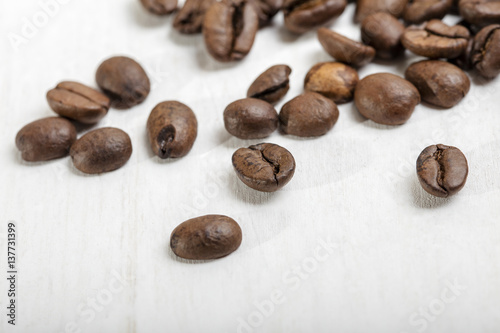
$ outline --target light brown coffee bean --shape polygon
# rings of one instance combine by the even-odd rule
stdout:
[[[461,16],[468,22],[475,25],[482,27],[493,24],[500,24],[500,0],[459,0],[459,11]]]
[[[286,65],[276,65],[271,67],[264,72],[252,83],[247,92],[247,97],[260,99],[272,104],[278,102],[281,98],[285,96],[289,89],[289,76],[292,71],[290,67]]]
[[[267,137],[273,133],[278,127],[278,114],[272,105],[262,100],[253,98],[248,98],[244,99],[238,100],[228,105],[224,112],[224,122],[226,130],[231,134],[241,139],[259,139]]]
[[[359,67],[363,66],[371,62],[375,55],[375,50],[374,48],[355,41],[326,28],[323,27],[318,29],[317,34],[318,39],[324,50],[330,55],[338,61]]]
[[[409,23],[418,24],[433,19],[442,19],[451,9],[453,4],[453,0],[410,0],[407,5],[404,12],[403,17],[404,20]]]

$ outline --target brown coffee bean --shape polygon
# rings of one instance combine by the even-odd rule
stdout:
[[[331,100],[317,93],[311,92],[307,92],[296,97],[284,105],[281,110],[279,115],[280,123],[280,127],[283,133],[303,137],[314,137],[323,135],[332,129],[339,117],[339,112],[335,103]]]
[[[362,41],[366,44],[373,47],[376,51],[376,57],[383,59],[393,59],[402,56],[405,52],[400,40],[405,28],[401,22],[393,16],[387,13],[379,12],[368,16],[362,21],[361,32]]]
[[[215,0],[186,0],[183,7],[179,11],[175,17],[173,25],[176,30],[182,33],[187,34],[202,33],[202,28],[203,22],[206,12],[211,5],[217,1]]]
[[[500,25],[496,24],[495,25],[491,25],[484,28],[475,36],[472,47],[471,56],[471,62],[473,66],[479,73],[481,75],[486,78],[491,79],[497,76],[500,72]]]
[[[405,78],[413,84],[418,90],[423,101],[444,108],[450,108],[459,103],[468,92],[470,88],[470,81],[466,74],[459,68],[449,63],[443,61],[429,60],[425,60],[411,64],[405,72]]]
[[[345,103],[351,101],[353,97],[355,87],[359,80],[359,78],[356,70],[344,64],[337,62],[325,62],[323,63],[318,63],[310,69],[305,78],[304,87],[305,91],[310,92],[315,92],[333,100],[337,104]]]
[[[357,22],[361,22],[370,15],[381,12],[386,13],[398,18],[402,15],[408,0],[358,0],[356,5],[355,20]]]
[[[493,24],[496,24],[500,23],[500,0],[459,0],[459,7],[460,15],[467,21],[472,24],[482,27]]]
[[[170,245],[173,252],[178,256],[185,259],[198,260],[208,260],[217,259],[228,255],[237,250],[242,241],[242,230],[236,221],[229,217],[221,215],[208,215],[190,219],[182,223],[173,230],[170,239]]]
[[[374,48],[352,40],[344,36],[326,28],[323,27],[318,29],[317,36],[320,43],[326,52],[338,61],[359,67],[363,66],[371,62],[375,55],[375,50]]]
[[[232,164],[239,179],[249,187],[258,191],[267,192],[274,192],[285,186],[293,177],[295,170],[295,160],[289,151],[282,147],[274,144],[265,143],[251,146],[247,148],[240,148],[232,155]]]
[[[416,105],[420,104],[420,96],[418,90],[408,81],[398,76],[388,73],[376,73],[368,76],[359,81],[358,85],[356,86],[354,99],[356,107],[363,116],[377,123],[387,125],[399,125],[405,123],[411,116]]]
[[[442,19],[451,9],[453,4],[453,0],[410,0],[406,7],[403,15],[403,19],[409,23],[418,24],[433,19]]]
[[[140,0],[140,1],[144,8],[150,12],[151,13],[157,15],[167,15],[171,13],[176,9],[177,5],[177,0]]]
[[[85,124],[92,124],[96,123],[106,115],[110,106],[110,101],[108,97],[97,91],[80,83],[67,81],[59,83],[54,89],[48,91],[46,97],[51,108],[58,114],[64,117],[72,119]]]
[[[153,151],[156,155],[163,159],[170,158],[179,158],[188,154],[192,147],[196,139],[198,126],[196,117],[192,110],[187,106],[177,101],[168,101],[158,104],[152,111],[147,122],[147,131],[150,144]]]
[[[209,53],[218,61],[225,62],[240,60],[249,53],[254,41],[258,28],[258,19],[257,14],[253,6],[247,0],[223,0],[220,2],[215,2],[208,10],[205,16],[203,27],[203,33],[206,47]]]
[[[283,5],[284,0],[250,0],[256,10],[257,15],[259,19],[259,27],[263,27],[269,25],[275,15],[279,12]]]
[[[150,91],[150,81],[144,69],[135,61],[129,58],[128,57],[113,57],[103,62],[99,67],[96,74],[96,81],[99,86],[111,99],[112,106],[121,109],[126,109],[141,103],[146,99]]]
[[[415,54],[430,58],[446,58],[451,59],[460,56],[466,49],[470,35],[468,29],[462,26],[456,25],[451,27],[438,20],[431,20],[423,28],[419,27],[408,27],[403,34],[401,41],[404,46]]]
[[[231,134],[241,139],[259,139],[267,137],[273,133],[278,128],[278,114],[272,105],[262,100],[253,98],[248,98],[244,99],[238,100],[228,105],[224,112],[224,122],[226,130]]]
[[[417,160],[417,175],[420,183],[424,190],[433,195],[439,197],[448,197],[457,193],[463,188],[466,182],[468,174],[468,164],[466,159],[462,152],[457,148],[440,144],[430,146],[423,150]]]
[[[107,127],[94,130],[86,134],[76,141],[72,146],[70,152],[71,157],[76,168],[81,171],[88,174],[97,174],[115,170],[123,166],[129,159],[132,153],[132,144],[129,135],[122,130],[115,128]]]
[[[285,26],[291,33],[301,34],[308,31],[323,25],[327,24],[342,14],[347,4],[347,0],[285,0],[283,7]]]
[[[247,97],[256,98],[260,99],[272,104],[278,102],[281,98],[285,96],[289,89],[289,76],[292,71],[290,67],[286,65],[276,65],[271,67],[261,74],[251,85],[247,92]]]
[[[26,161],[32,162],[45,161],[60,158],[68,155],[71,146],[76,140],[77,133],[73,124],[66,119],[59,117],[50,117],[37,120],[24,126],[17,134],[15,142],[18,149],[22,154],[22,158]]]

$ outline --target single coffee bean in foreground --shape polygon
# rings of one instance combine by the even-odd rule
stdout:
[[[416,105],[420,104],[420,95],[416,87],[408,81],[398,76],[388,73],[376,73],[368,76],[360,80],[355,90],[355,95],[354,99],[356,107],[363,116],[377,123],[387,125],[399,125],[405,123],[411,116]]]
[[[318,93],[332,100],[338,104],[349,102],[353,99],[354,89],[359,80],[359,78],[356,70],[349,66],[339,62],[325,62],[323,63],[318,63],[310,69],[305,78],[304,85],[305,91]]]
[[[461,16],[467,21],[472,24],[482,27],[492,24],[496,24],[500,23],[500,0],[459,0],[459,11]]]
[[[331,100],[318,93],[312,92],[307,92],[296,97],[284,105],[281,110],[279,115],[280,123],[280,128],[283,133],[303,137],[315,137],[323,135],[332,129],[339,117],[339,111],[336,104]]]
[[[48,92],[46,96],[48,102],[50,106],[55,112],[61,116],[72,119],[84,124],[95,124],[107,114],[110,106],[110,99],[105,95],[91,88],[76,82],[65,81],[60,83],[53,89]]]
[[[113,57],[103,62],[99,67],[96,74],[96,81],[99,86],[111,99],[112,106],[121,109],[127,109],[143,102],[147,97],[150,91],[150,81],[144,69],[134,60],[127,57],[118,56],[120,57]]]
[[[387,13],[392,15],[398,18],[402,15],[408,1],[409,0],[358,0],[356,5],[355,20],[357,22],[361,22],[367,17],[375,13]]]
[[[474,39],[470,56],[472,65],[479,73],[482,76],[489,79],[495,78],[500,72],[500,25],[498,24],[487,26],[480,30]]]
[[[430,146],[423,150],[417,160],[417,175],[420,183],[424,190],[432,195],[445,198],[453,195],[460,191],[464,186],[466,182],[468,174],[468,164],[465,156],[459,149],[454,147],[439,144]]]
[[[34,162],[51,160],[67,156],[71,147],[76,140],[77,134],[75,127],[69,120],[59,117],[50,117],[37,120],[24,126],[17,134],[15,141],[17,149],[22,152],[22,157],[25,161]]]
[[[217,61],[226,62],[240,60],[246,56],[250,51],[254,41],[258,28],[258,17],[253,5],[246,0],[223,0],[213,4],[208,10],[205,15],[203,26],[203,33],[206,47],[208,51]]]
[[[343,62],[358,67],[363,66],[371,62],[375,55],[375,50],[374,48],[355,41],[333,31],[323,27],[318,29],[317,34],[318,39],[324,50],[330,55],[338,61]]]
[[[267,137],[273,133],[278,127],[278,115],[274,107],[270,104],[262,100],[253,98],[247,98],[245,99],[238,100],[228,105],[224,112],[224,122],[226,130],[231,134],[241,139],[259,139]]]
[[[470,81],[467,75],[461,69],[454,65],[443,61],[433,60],[425,60],[411,64],[405,72],[405,78],[413,84],[418,90],[423,101],[444,108],[450,108],[459,103],[468,92],[470,88]]]
[[[186,0],[183,6],[176,15],[174,21],[173,25],[176,30],[182,33],[187,34],[193,34],[202,32],[202,27],[205,14],[208,9],[217,0]]]
[[[238,249],[242,241],[242,230],[236,221],[229,217],[222,215],[208,215],[190,219],[182,223],[173,230],[170,239],[170,245],[173,252],[178,256],[185,259],[198,260],[207,260],[216,259],[227,256]]]
[[[264,27],[270,24],[274,16],[279,12],[283,5],[284,0],[250,0],[256,10],[257,15],[259,19],[259,27]]]
[[[376,57],[383,59],[393,59],[402,56],[404,53],[404,48],[400,40],[405,28],[403,24],[400,21],[390,14],[383,12],[379,12],[368,16],[362,21],[361,32],[362,41],[366,44],[373,47],[376,51]]]
[[[140,0],[143,7],[151,13],[157,15],[167,15],[171,13],[176,9],[178,0]]]
[[[408,2],[404,11],[403,18],[406,22],[414,24],[418,24],[433,19],[442,19],[451,9],[453,4],[453,0],[414,0]]]
[[[162,159],[171,158],[179,158],[188,154],[192,147],[196,139],[198,126],[196,117],[193,111],[187,106],[182,103],[175,101],[167,101],[159,104],[152,110],[147,122],[147,131],[150,144],[153,151],[156,155]]]
[[[123,166],[129,159],[132,153],[132,144],[129,135],[122,130],[115,128],[107,127],[91,131],[80,138],[72,146],[70,152],[71,157],[76,168],[81,171],[88,174],[97,174],[115,170]]]
[[[247,148],[240,148],[232,155],[232,163],[235,171],[239,179],[245,184],[251,188],[263,192],[274,192],[285,186],[293,177],[295,170],[295,161],[292,155],[287,149],[275,144],[265,143],[251,146]]]
[[[297,34],[301,34],[318,27],[327,24],[342,14],[347,4],[347,0],[285,0],[283,7],[285,26],[290,32]]]
[[[247,92],[247,97],[260,99],[272,104],[274,104],[284,97],[290,88],[289,83],[289,76],[292,71],[290,67],[286,65],[276,65],[271,67],[264,72],[252,83]]]

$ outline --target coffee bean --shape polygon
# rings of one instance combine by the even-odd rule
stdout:
[[[68,155],[70,148],[75,141],[77,134],[74,125],[66,119],[58,117],[50,117],[37,120],[24,126],[17,134],[15,142],[18,149],[22,154],[23,159],[30,162],[45,161],[60,158]]]
[[[176,255],[182,258],[196,260],[206,260],[217,259],[228,255],[237,250],[241,243],[242,239],[242,230],[236,221],[229,217],[221,215],[207,215],[191,219],[182,223],[173,230],[170,239],[170,244],[171,248]]]
[[[75,167],[82,172],[89,174],[97,174],[115,170],[123,166],[129,159],[132,153],[132,144],[129,135],[122,130],[115,128],[107,127],[94,130],[86,134],[76,141],[71,148],[70,153],[72,159]]]
[[[224,112],[224,122],[226,130],[231,134],[241,139],[259,139],[267,137],[277,129],[278,125],[278,114],[272,105],[262,100],[253,98],[248,98],[244,99],[238,100],[228,105]]]
[[[146,9],[151,13],[157,15],[166,15],[171,13],[176,9],[177,5],[177,0],[140,0],[142,5]]]
[[[473,37],[468,40],[467,46],[465,50],[459,57],[451,59],[448,59],[449,62],[464,70],[470,70],[472,67],[471,58],[472,54],[472,50],[474,42],[474,41]]]
[[[259,19],[259,27],[263,27],[269,25],[273,18],[279,11],[283,5],[284,0],[250,0],[256,10],[257,15]]]
[[[144,69],[135,61],[126,57],[112,57],[101,64],[98,69],[96,75],[96,80],[99,86],[111,99],[112,106],[121,109],[126,109],[141,103],[146,99],[150,91],[150,81]]]
[[[251,146],[247,148],[240,148],[232,155],[232,164],[239,179],[245,184],[251,188],[263,192],[274,192],[285,186],[293,177],[295,170],[295,160],[289,151],[282,147],[274,144],[265,143]]]
[[[323,27],[318,29],[317,35],[320,43],[326,52],[338,61],[359,67],[363,66],[371,62],[375,55],[375,50],[374,48],[352,40],[344,36],[326,28]]]
[[[337,104],[345,103],[351,101],[353,97],[355,87],[359,80],[359,78],[356,70],[344,64],[337,62],[325,62],[323,63],[319,63],[312,67],[307,74],[304,83],[304,89],[308,92],[315,92],[333,100]]]
[[[301,34],[308,31],[323,25],[327,24],[342,14],[347,4],[346,0],[285,0],[283,7],[285,26],[291,33]]]
[[[467,21],[472,24],[483,27],[488,25],[500,23],[500,0],[459,0],[459,7],[460,15]]]
[[[416,105],[420,104],[420,96],[418,90],[408,81],[398,76],[388,73],[376,73],[368,76],[359,81],[358,85],[356,86],[354,99],[356,107],[363,116],[377,123],[387,125],[399,125],[405,123],[411,116]]]
[[[393,16],[387,13],[379,12],[368,16],[362,21],[361,32],[362,41],[366,44],[373,47],[376,51],[376,57],[383,59],[393,59],[402,56],[405,52],[400,40],[405,28],[401,22]]]
[[[280,127],[283,133],[303,137],[314,137],[323,135],[333,128],[339,117],[339,112],[335,103],[331,100],[317,93],[311,92],[307,92],[296,97],[284,105],[281,110],[279,115],[280,123]]]
[[[471,56],[471,62],[473,66],[479,73],[481,75],[486,78],[491,79],[497,76],[500,72],[500,25],[496,24],[485,27],[475,36],[472,47]]]
[[[448,197],[457,193],[463,188],[466,182],[468,174],[468,166],[467,161],[463,153],[457,148],[440,144],[430,146],[423,150],[417,160],[417,175],[420,183],[424,190],[433,195],[439,197]]]
[[[85,124],[92,124],[96,123],[106,115],[110,106],[110,101],[108,97],[97,91],[80,83],[66,81],[58,84],[55,89],[50,90],[46,96],[48,102],[51,108],[58,114],[64,117],[72,119]]]
[[[440,19],[444,17],[451,9],[453,4],[453,0],[410,0],[405,9],[403,16],[403,18],[406,22],[415,24],[422,23],[429,20],[434,19]]]
[[[413,26],[406,29],[401,39],[402,44],[409,50],[418,55],[430,58],[447,58],[449,59],[458,57],[466,50],[469,37],[470,37],[469,31],[464,26],[456,25],[451,27],[438,20],[431,20],[423,28]]]
[[[206,47],[209,53],[217,60],[222,62],[226,62],[243,59],[249,53],[254,41],[258,28],[258,19],[257,14],[253,6],[247,0],[223,0],[213,4],[206,13],[203,25],[203,33]]]
[[[370,15],[381,12],[386,13],[398,18],[402,15],[408,0],[358,0],[356,5],[355,20],[357,22],[361,22]]]
[[[186,0],[183,7],[180,10],[175,17],[173,25],[176,30],[182,33],[188,34],[201,33],[202,29],[203,22],[206,12],[211,5],[217,1],[215,0]]]
[[[276,65],[271,67],[261,74],[251,85],[247,92],[247,97],[262,99],[267,102],[273,104],[277,102],[286,95],[290,87],[289,84],[289,76],[292,71],[290,67],[286,65]]]
[[[470,88],[470,81],[466,74],[459,68],[449,63],[443,61],[429,60],[425,60],[411,64],[405,72],[405,78],[413,84],[418,90],[423,101],[444,108],[450,108],[459,103],[468,92]]]
[[[195,115],[189,107],[177,101],[168,101],[158,104],[152,111],[147,122],[147,131],[151,147],[154,153],[162,159],[171,158],[179,158],[188,154],[192,147],[197,136],[197,120]]]

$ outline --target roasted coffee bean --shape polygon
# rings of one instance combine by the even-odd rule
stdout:
[[[229,217],[221,215],[208,215],[190,219],[182,223],[173,230],[170,239],[170,244],[171,248],[176,255],[184,259],[201,260],[206,260],[217,259],[228,255],[237,250],[242,241],[242,230],[236,221]]]
[[[265,143],[251,146],[247,148],[240,148],[232,155],[232,163],[237,175],[242,182],[253,189],[264,192],[274,192],[285,186],[293,177],[295,170],[295,160],[289,151],[282,147],[274,144]]]
[[[468,163],[463,153],[457,148],[440,144],[430,146],[423,150],[417,160],[417,175],[420,183],[424,190],[433,195],[439,197],[448,197],[457,193],[463,188],[466,182],[468,174]]]
[[[327,24],[342,14],[347,4],[346,0],[285,0],[283,7],[285,26],[292,33],[300,34],[321,26]]]
[[[500,0],[459,0],[459,7],[460,15],[467,21],[472,24],[483,27],[488,25],[500,23]]]
[[[400,40],[405,28],[401,22],[393,16],[387,13],[380,12],[368,16],[362,21],[361,32],[362,41],[366,44],[373,47],[376,51],[376,57],[383,59],[393,59],[403,55],[405,52]]]
[[[129,58],[128,57],[113,57],[103,62],[99,67],[96,74],[96,80],[99,86],[111,99],[112,106],[121,109],[126,109],[141,103],[146,99],[150,91],[150,81],[144,69],[135,61]]]
[[[96,123],[106,115],[110,106],[110,101],[108,97],[97,91],[80,83],[66,81],[60,83],[53,89],[48,92],[46,96],[48,102],[51,108],[58,114],[64,117],[72,119],[85,124],[92,124]]]
[[[197,136],[197,120],[195,115],[189,107],[177,101],[168,101],[158,104],[152,111],[147,122],[147,131],[151,147],[154,153],[162,159],[171,158],[178,158],[187,155],[191,149]]]
[[[280,128],[283,133],[303,137],[314,137],[323,135],[333,128],[339,117],[339,112],[335,103],[331,100],[317,93],[311,92],[307,92],[296,97],[284,105],[281,110],[279,115],[280,123]]]
[[[202,28],[203,22],[206,12],[211,5],[217,1],[215,0],[186,0],[183,7],[180,10],[175,17],[173,25],[176,30],[182,33],[187,34],[202,33]]]
[[[283,5],[284,0],[249,0],[254,6],[256,10],[257,15],[259,19],[259,26],[262,27],[269,25],[273,18],[279,11]]]
[[[356,7],[355,19],[357,22],[361,22],[367,17],[375,13],[381,12],[390,14],[398,18],[402,15],[407,4],[408,0],[358,0]]]
[[[276,65],[271,67],[261,74],[251,85],[247,92],[247,97],[256,98],[266,101],[272,104],[278,102],[281,98],[285,96],[289,89],[289,76],[292,71],[290,67],[286,65]]]
[[[253,98],[248,98],[244,99],[238,100],[228,105],[224,112],[224,122],[226,130],[231,134],[241,139],[259,139],[267,137],[275,131],[278,127],[278,114],[272,105],[262,100]]]
[[[140,0],[142,5],[146,9],[151,13],[157,15],[166,15],[171,13],[176,9],[177,5],[177,0]]]
[[[451,27],[438,20],[431,20],[423,28],[413,26],[406,29],[401,39],[402,44],[409,50],[418,55],[430,58],[446,58],[450,59],[458,57],[466,50],[470,34],[466,27],[456,25]]]
[[[471,58],[472,54],[472,50],[474,42],[474,38],[470,38],[468,41],[467,46],[465,50],[459,57],[451,59],[448,59],[449,62],[464,70],[470,70],[472,67]]]
[[[44,161],[60,158],[68,155],[71,146],[76,140],[77,133],[75,127],[69,120],[58,117],[51,117],[38,120],[28,124],[21,129],[18,133],[15,140],[17,148],[21,151],[23,160],[31,162]]]
[[[466,74],[459,68],[447,62],[434,60],[425,60],[411,64],[407,69],[405,73],[405,78],[413,84],[418,90],[423,101],[444,108],[450,108],[459,103],[468,92],[470,88],[470,81]]]
[[[359,78],[356,70],[344,64],[337,62],[326,62],[322,63],[318,63],[310,69],[305,78],[304,85],[305,92],[315,92],[333,100],[337,104],[345,103],[351,101],[353,97],[355,87],[359,80]]]
[[[486,78],[491,79],[497,76],[500,72],[500,25],[496,24],[495,25],[491,25],[484,28],[475,36],[473,43],[471,54],[471,62],[473,66],[479,73],[481,75]]]
[[[359,81],[356,87],[354,100],[357,108],[362,115],[371,120],[377,123],[387,125],[399,125],[405,123],[411,116],[416,105],[420,104],[420,96],[418,91],[415,86],[408,81],[398,76],[388,73],[376,73],[368,76]]]
[[[253,5],[245,0],[223,0],[213,4],[206,13],[203,25],[203,33],[206,47],[209,53],[218,61],[225,62],[240,60],[248,54],[254,42],[254,39],[258,29],[258,17]]]
[[[344,36],[326,28],[323,27],[318,29],[317,35],[320,43],[326,52],[338,61],[346,63],[355,66],[360,67],[371,62],[375,55],[375,50],[374,48],[352,40]]]
[[[76,168],[81,171],[88,174],[97,174],[115,170],[123,166],[129,159],[132,153],[132,144],[129,135],[122,130],[115,128],[107,127],[94,130],[86,134],[76,141],[72,146],[70,152],[71,157]]]
[[[415,24],[422,23],[431,19],[440,19],[444,17],[451,9],[453,4],[453,0],[410,0],[405,9],[403,16],[403,18],[406,22]]]

